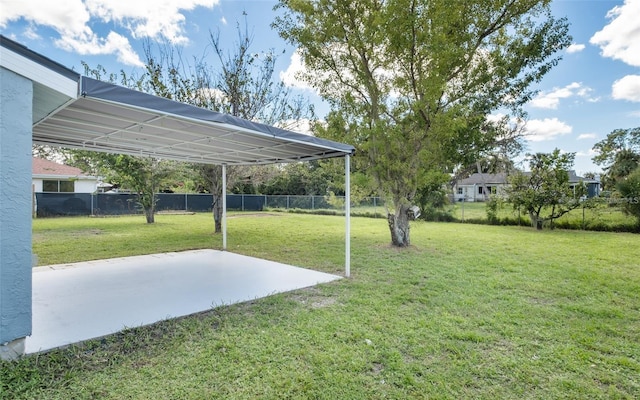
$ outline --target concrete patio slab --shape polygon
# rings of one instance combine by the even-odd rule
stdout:
[[[197,313],[219,306],[242,302],[335,280],[342,277],[298,267],[217,250],[197,250],[175,253],[166,253],[33,268],[33,326],[32,335],[26,339],[25,350],[27,354],[39,352],[117,332],[123,329],[150,324],[163,320]]]

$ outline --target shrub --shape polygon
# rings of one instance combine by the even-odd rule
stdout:
[[[495,225],[500,224],[500,220],[498,216],[498,212],[502,207],[502,200],[496,196],[491,196],[489,200],[485,203],[487,218],[490,224],[494,224]]]
[[[447,210],[443,208],[439,208],[427,205],[422,211],[421,218],[426,221],[437,222],[455,222],[456,220],[451,210]]]

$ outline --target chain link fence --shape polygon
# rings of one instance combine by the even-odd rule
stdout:
[[[142,213],[135,194],[115,193],[35,193],[34,200],[34,215],[41,217],[85,215],[121,215]],[[227,209],[237,211],[262,211],[266,209],[286,209],[344,211],[344,196],[338,196],[263,195],[237,194],[227,194]],[[213,207],[213,199],[211,194],[174,194],[161,193],[157,194],[156,211],[211,212]],[[382,213],[384,204],[380,198],[370,197],[352,204],[352,208],[358,209],[363,213]]]

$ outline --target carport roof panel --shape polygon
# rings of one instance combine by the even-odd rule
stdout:
[[[303,161],[342,156],[354,153],[352,146],[261,124],[166,99],[86,77],[80,77],[80,97],[38,123],[33,127],[33,139],[36,143],[135,155],[145,155],[178,160],[214,164],[260,164]]]

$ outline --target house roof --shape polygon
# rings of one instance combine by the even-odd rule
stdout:
[[[475,173],[468,177],[457,182],[457,186],[468,185],[486,185],[507,184],[508,175],[505,173],[490,174],[484,173]],[[582,181],[586,183],[598,183],[599,181],[578,176],[574,170],[569,170],[569,183],[576,183]],[[530,172],[523,172],[526,174],[530,174]]]
[[[32,160],[32,172],[34,176],[39,176],[43,175],[48,176],[71,177],[88,176],[83,174],[82,170],[78,168],[58,163],[44,159],[33,157]]]
[[[502,184],[507,184],[507,174],[505,173],[490,174],[484,173],[474,173],[469,177],[458,181],[457,185],[479,185]]]
[[[576,171],[574,170],[570,170],[569,173],[569,182],[571,183],[575,183],[581,181],[585,183],[599,183],[599,180],[582,177],[577,175]]]

